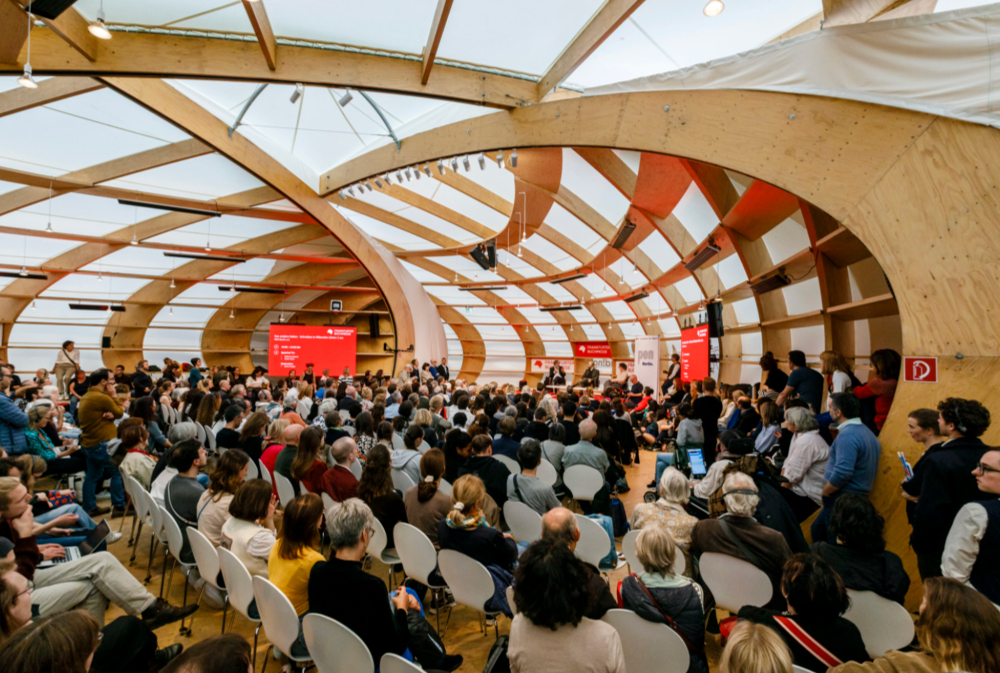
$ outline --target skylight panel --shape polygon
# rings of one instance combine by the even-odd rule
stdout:
[[[536,284],[540,289],[551,296],[555,300],[558,302],[573,302],[577,301],[577,298],[561,284],[557,284],[545,282],[541,282]]]
[[[694,278],[688,276],[675,283],[674,286],[688,304],[697,303],[704,298],[700,287]]]
[[[733,254],[720,261],[717,265],[718,275],[724,287],[729,288],[733,287],[748,280],[746,273],[741,260],[738,254]]]
[[[604,177],[578,154],[570,148],[563,148],[563,162],[561,184],[586,202],[615,227],[628,211],[629,201]]]
[[[518,310],[531,325],[544,324],[554,324],[558,322],[551,312],[545,312],[533,307],[526,307],[518,309]]]
[[[229,281],[238,284],[241,282],[258,282],[262,281],[272,273],[276,260],[258,257],[249,260],[243,263],[235,264],[227,269],[208,277],[213,280]]]
[[[442,184],[435,194],[434,201],[498,232],[506,227],[509,221],[508,217],[488,206],[447,185]],[[494,162],[492,170],[499,171]],[[476,167],[471,173],[475,173],[480,170]]]
[[[416,235],[386,224],[379,220],[338,207],[338,211],[375,239],[387,242],[394,246],[407,250],[427,250],[438,249],[439,246]]]
[[[446,305],[459,307],[467,305],[480,306],[486,306],[486,302],[481,299],[472,293],[459,290],[457,286],[425,286],[424,289],[432,296],[437,298]],[[456,308],[459,312],[465,314],[466,319],[471,319],[472,312],[463,308]]]
[[[603,302],[602,306],[611,314],[615,321],[634,320],[636,316],[634,312],[625,301],[617,300],[616,301]]]
[[[506,267],[516,272],[520,275],[529,278],[543,275],[541,271],[526,263],[523,259],[516,256],[516,246],[513,254],[502,248],[497,248],[497,256],[498,264]]]
[[[660,275],[673,267],[680,261],[680,257],[659,231],[654,231],[649,235],[638,246],[641,251],[646,254],[655,265],[660,272]]]
[[[68,274],[44,290],[39,297],[62,297],[83,300],[93,300],[99,302],[117,302],[126,299],[148,283],[148,280],[140,279],[106,276],[99,280],[97,276],[86,274]]]
[[[175,307],[164,306],[150,323],[150,327],[188,327],[194,329],[202,329],[218,310],[214,308],[200,308],[180,306]]]
[[[444,278],[430,271],[424,269],[409,262],[404,259],[398,259],[402,265],[418,282],[425,283],[429,283],[448,282],[449,279]]]
[[[793,218],[789,217],[762,237],[773,263],[777,264],[810,247],[809,237],[805,227],[796,222]]]
[[[527,249],[537,254],[547,261],[555,266],[562,271],[578,268],[580,263],[570,255],[539,235],[534,234],[521,244]]]
[[[104,184],[110,186],[119,187],[181,197],[210,200],[258,188],[264,185],[258,179],[221,155],[209,154],[130,175]]]
[[[683,196],[672,212],[697,242],[704,240],[714,229],[719,223],[719,219],[696,183],[692,182]]]
[[[604,247],[607,243],[601,236],[574,215],[554,202],[545,218],[545,222],[554,229],[593,254]]]
[[[0,264],[19,266],[40,266],[45,262],[79,245],[79,242],[0,233]]]
[[[152,243],[193,247],[210,247],[217,250],[238,246],[243,242],[297,226],[297,223],[235,216],[223,216],[219,218],[210,218],[146,239]]]

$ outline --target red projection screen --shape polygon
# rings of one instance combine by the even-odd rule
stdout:
[[[317,373],[329,368],[331,376],[340,377],[344,367],[349,367],[352,376],[356,373],[357,341],[357,328],[345,326],[313,326],[282,324],[271,324],[269,331],[269,343],[268,372],[270,376],[287,376],[292,369],[300,375],[304,372],[307,363],[313,363]]]
[[[708,325],[706,324],[681,330],[681,378],[683,382],[688,382],[709,376],[709,358],[710,346]]]

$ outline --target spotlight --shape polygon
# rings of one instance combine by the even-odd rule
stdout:
[[[357,196],[356,195],[354,191],[354,186],[352,185],[347,188],[347,192],[353,197]]]
[[[172,305],[169,309],[169,315],[174,315]]]
[[[96,20],[90,23],[88,27],[89,32],[96,37],[103,40],[110,40],[112,36],[105,23],[105,14],[103,8],[103,0],[101,6],[97,14]]]
[[[22,277],[27,277],[29,274],[26,268],[26,266],[22,266],[22,268],[18,274]]]
[[[290,103],[296,104],[304,92],[304,85],[300,83],[296,84],[293,92],[290,97]]]
[[[458,168],[458,161],[457,157],[453,157],[451,160],[451,167],[454,172],[457,172]]]
[[[470,165],[469,156],[467,155],[465,156],[464,156],[462,161],[465,171],[468,172],[470,171]]]
[[[346,201],[346,197],[345,192],[343,189],[338,192],[338,193],[341,199],[345,201]]]
[[[703,10],[706,17],[714,17],[720,14],[724,10],[725,6],[722,0],[709,0]]]
[[[346,90],[344,95],[337,101],[342,108],[346,106],[352,101],[353,97],[350,90]]]
[[[485,170],[485,156],[483,152],[481,152],[478,156],[478,162],[481,170]]]
[[[364,184],[368,189],[371,193],[372,192],[374,191],[374,187],[372,185],[371,180],[367,180]]]
[[[100,270],[97,279],[98,282],[102,282],[103,280],[102,270],[101,272]],[[23,272],[23,267],[22,270]]]
[[[235,317],[233,309],[232,308],[229,317],[230,319],[234,319]]]
[[[375,177],[375,182],[378,188],[382,189],[384,186],[379,177]],[[370,181],[369,184],[370,186]]]
[[[504,166],[504,157],[502,151],[500,151],[497,155],[496,159],[498,167],[502,169]]]
[[[172,289],[176,288],[175,281],[172,277],[171,282],[171,283],[169,287]]]
[[[406,174],[407,181],[411,181],[413,179],[412,176],[412,172],[410,167],[407,167],[405,171],[405,176]],[[419,171],[417,174],[419,179]]]
[[[131,241],[130,244],[134,246],[139,244],[138,243],[137,238],[135,232]]]
[[[517,167],[517,151],[518,150],[514,149],[510,157],[510,161],[512,169]]]
[[[391,178],[389,173],[388,173],[383,176],[382,176],[385,181],[387,185],[391,186]]]
[[[37,306],[35,301],[33,301],[32,304],[31,309],[33,310],[37,310]]]
[[[423,169],[428,178],[432,177],[431,169],[429,164],[425,164],[424,169]],[[443,162],[439,160],[437,165],[440,172],[443,176],[444,171]],[[419,171],[418,176],[419,178]]]
[[[403,175],[402,170],[397,170],[396,176],[397,183],[402,184],[403,182]]]
[[[53,232],[53,228],[52,227],[51,222],[50,220],[47,224],[45,231],[48,232]]]
[[[24,74],[17,81],[20,86],[31,89],[36,89],[38,85],[32,74],[32,69],[30,63],[26,63],[24,70]]]

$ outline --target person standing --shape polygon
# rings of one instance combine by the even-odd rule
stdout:
[[[797,349],[788,353],[788,361],[791,372],[784,388],[780,393],[776,402],[781,407],[793,392],[810,405],[814,412],[820,412],[825,380],[823,375],[807,366],[805,354]]]
[[[79,404],[77,412],[79,426],[82,432],[78,442],[87,462],[87,467],[82,496],[82,506],[92,518],[112,511],[112,518],[124,515],[125,501],[121,474],[110,461],[107,449],[107,443],[118,436],[114,420],[122,418],[124,411],[116,399],[115,386],[110,370],[103,368],[92,373],[89,378],[89,387]],[[97,507],[96,496],[98,487],[107,478],[111,478],[111,495],[113,510]]]
[[[933,451],[927,453],[922,461],[921,478],[915,485],[912,480],[903,484],[904,491],[917,498],[912,521],[910,544],[917,556],[921,579],[941,576],[941,563],[948,533],[960,509],[969,502],[995,498],[992,494],[984,493],[979,490],[973,471],[978,469],[981,460],[989,448],[979,438],[990,426],[990,413],[979,401],[956,398],[947,398],[938,404],[940,434],[949,438]]]
[[[69,386],[75,374],[79,369],[80,351],[75,349],[75,342],[68,340],[63,343],[59,353],[58,353],[52,370],[58,388],[59,396],[64,399],[69,399]]]
[[[194,389],[197,385],[197,384],[203,377],[200,370],[201,364],[201,359],[196,357],[191,359],[191,367],[188,378],[190,388]]]
[[[25,430],[29,423],[28,417],[12,400],[9,395],[12,382],[12,372],[10,366],[0,366],[0,445],[16,455],[25,452],[27,448],[27,443],[25,435]]]
[[[716,381],[711,377],[704,377],[703,382],[703,389],[704,393],[692,402],[693,419],[701,420],[704,435],[703,452],[706,468],[711,466],[715,459],[715,449],[719,431],[718,422],[723,410],[723,404],[716,392]]]
[[[143,360],[137,363],[135,372],[131,378],[132,387],[136,398],[150,394],[153,389],[153,382],[148,372],[148,360]]]
[[[881,446],[876,436],[860,421],[860,402],[852,393],[836,393],[830,396],[828,403],[832,420],[838,424],[838,435],[830,449],[829,459],[824,474],[825,483],[822,489],[822,508],[811,528],[813,542],[831,542],[828,530],[830,517],[837,498],[846,493],[858,493],[867,497],[876,475],[881,452]]]
[[[972,586],[995,604],[1000,604],[1000,498],[1000,450],[991,450],[982,456],[974,474],[980,491],[989,495],[989,500],[968,503],[962,507],[955,519],[947,538],[942,560],[942,575]]]

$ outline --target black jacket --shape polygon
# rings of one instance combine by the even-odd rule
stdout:
[[[470,456],[458,471],[458,475],[475,474],[484,482],[487,492],[493,499],[501,510],[507,499],[507,480],[510,472],[504,464],[490,456]]]
[[[738,613],[739,618],[768,626],[780,635],[791,650],[794,665],[819,673],[826,673],[829,667],[817,659],[775,621],[774,616],[785,616],[794,622],[839,659],[843,662],[865,662],[870,660],[859,630],[853,623],[841,616],[831,621],[811,619],[803,615],[790,615],[777,611],[745,605]]]
[[[449,549],[461,552],[485,566],[494,565],[509,570],[518,557],[518,547],[514,540],[505,536],[498,530],[489,526],[472,529],[457,529],[449,526],[447,518],[442,518],[438,524],[438,537],[441,550]]]
[[[140,371],[136,371],[131,377],[131,383],[136,396],[137,397],[143,396],[149,394],[153,389],[153,382],[151,377],[147,373]]]
[[[847,589],[858,591],[870,591],[902,605],[910,585],[910,579],[904,569],[900,558],[892,552],[884,551],[877,553],[857,550],[840,545],[818,542],[812,545],[812,552],[827,561],[842,578]]]
[[[645,620],[657,623],[666,623],[662,613],[667,613],[691,644],[703,648],[705,641],[705,615],[700,598],[693,584],[681,587],[648,589],[656,603],[653,602],[640,585],[639,580],[633,575],[628,575],[619,585],[622,608],[634,611]],[[690,663],[688,673],[708,673],[709,669],[706,654],[689,651]]]
[[[757,425],[761,422],[761,416],[752,408],[745,410],[741,410],[740,419],[735,430],[743,436],[747,436],[756,429]]]
[[[919,498],[913,513],[912,525],[913,529],[910,540],[911,547],[919,554],[940,555],[944,549],[947,536],[955,517],[962,506],[973,501],[993,499],[995,495],[981,492],[972,471],[977,467],[983,454],[991,449],[978,438],[960,437],[942,444],[932,452],[925,453],[919,481],[915,478],[904,484],[904,490]]]
[[[543,422],[532,420],[525,427],[523,433],[524,437],[535,439],[539,441],[547,441],[550,429],[548,425]]]
[[[405,611],[397,610],[390,600],[383,580],[363,571],[361,563],[332,558],[328,561],[316,563],[311,570],[308,586],[310,612],[322,614],[343,624],[352,631],[365,643],[374,661],[379,661],[385,653],[403,654],[408,647],[409,636]]]
[[[565,419],[561,421],[561,423],[565,429],[566,433],[565,439],[563,443],[567,447],[569,447],[580,442],[580,437],[578,423]]]

